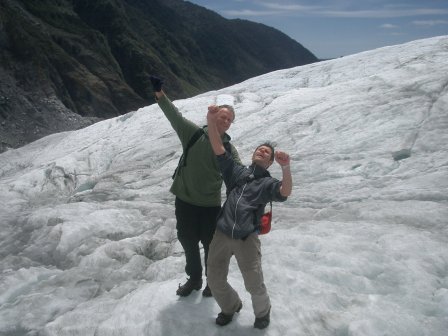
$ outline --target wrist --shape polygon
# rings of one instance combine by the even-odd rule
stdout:
[[[289,163],[288,165],[282,165],[281,167],[282,169],[286,169],[290,167]]]

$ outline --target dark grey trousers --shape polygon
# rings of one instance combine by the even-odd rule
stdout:
[[[205,275],[207,275],[207,262],[209,247],[211,241],[216,227],[216,218],[220,211],[220,207],[204,207],[192,205],[176,198],[175,203],[175,214],[177,222],[176,226],[178,238],[185,252],[186,262],[185,270],[188,276],[194,280],[198,280],[202,278],[202,268],[199,243],[201,242],[204,249],[204,257]]]

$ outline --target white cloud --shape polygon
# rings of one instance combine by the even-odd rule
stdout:
[[[413,21],[414,26],[415,25],[422,26],[427,26],[444,25],[448,25],[448,20],[421,20],[419,21]]]
[[[276,15],[280,15],[283,13],[280,11],[275,11],[257,10],[246,9],[242,10],[222,10],[224,11],[220,12],[226,16],[237,17],[250,17],[265,16]]]
[[[311,6],[293,3],[255,1],[248,5],[246,9],[238,10],[231,10],[223,11],[224,14],[231,16],[249,16],[253,17],[257,16],[278,15],[311,15],[315,17],[355,18],[385,18],[408,17],[424,15],[439,15],[448,14],[448,9],[436,8],[418,8],[407,6],[387,5],[372,9],[364,9],[358,10],[332,4],[323,6]]]
[[[359,18],[384,18],[405,17],[425,15],[435,15],[448,14],[448,10],[442,9],[422,8],[420,9],[390,9],[368,10],[353,10],[355,11],[348,10],[344,11],[334,10],[330,10],[324,11],[320,13],[324,16],[332,17]]]
[[[388,29],[394,29],[398,28],[398,26],[391,24],[384,24],[380,26],[381,28]]]
[[[226,10],[222,11],[225,15],[232,16],[238,16],[240,17],[245,16],[254,17],[259,16],[280,15],[289,14],[293,13],[296,14],[300,12],[309,14],[315,12],[317,13],[323,7],[309,6],[305,6],[297,4],[283,4],[276,2],[260,2],[256,1],[249,5],[248,4],[248,8],[239,10]],[[244,2],[243,0],[238,2]]]
[[[295,11],[306,12],[315,11],[320,9],[324,7],[310,6],[305,6],[298,4],[289,4],[269,3],[264,3],[261,5],[267,8],[275,9],[285,11]]]

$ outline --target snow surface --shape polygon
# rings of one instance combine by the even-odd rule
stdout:
[[[291,153],[294,185],[292,196],[284,204],[275,203],[273,232],[261,237],[265,280],[272,302],[271,325],[264,331],[254,330],[251,304],[236,263],[232,260],[229,280],[243,298],[243,309],[227,327],[217,327],[213,321],[220,309],[212,298],[203,298],[199,291],[184,299],[175,295],[178,284],[185,281],[183,252],[176,238],[173,197],[169,191],[171,176],[180,154],[180,143],[157,104],[80,130],[52,135],[16,150],[0,154],[0,335],[80,335],[84,336],[137,335],[292,335],[373,335],[440,336],[448,334],[448,35],[374,50],[329,61],[273,72],[224,89],[175,102],[185,117],[204,125],[207,106],[223,97],[235,101],[236,120],[229,132],[243,160],[248,163],[254,147],[263,140],[276,140],[279,148]],[[280,168],[274,165],[270,173],[280,178]]]

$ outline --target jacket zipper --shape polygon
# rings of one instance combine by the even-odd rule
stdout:
[[[244,193],[244,191],[248,183],[249,182],[246,182],[243,187],[243,189],[240,196],[239,197],[236,203],[234,213],[234,223],[232,229],[232,239],[234,239],[234,230],[236,226],[237,222],[237,212],[238,204],[242,197]],[[251,174],[252,176],[255,170],[255,165],[252,170]]]

